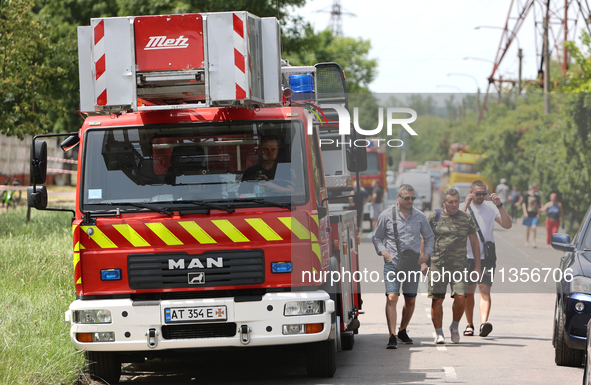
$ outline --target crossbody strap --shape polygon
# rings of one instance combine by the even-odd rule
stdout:
[[[436,228],[441,216],[441,209],[437,209],[436,208],[435,213],[434,223],[432,229],[434,232]]]
[[[396,206],[398,205],[394,204],[392,208],[392,212],[393,228],[397,253],[400,259],[400,248],[399,233],[398,233],[396,217],[397,213]]]
[[[474,213],[471,207],[472,206],[468,206],[468,208],[478,228],[478,232],[480,239],[483,244],[485,243],[485,239],[484,238],[481,230]]]

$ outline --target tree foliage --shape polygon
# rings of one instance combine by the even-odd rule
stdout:
[[[28,0],[0,0],[1,5],[0,12],[0,132],[21,137],[25,134],[31,134],[48,130],[67,113],[67,107],[59,100],[64,91],[71,91],[69,84],[72,67],[69,62],[74,54],[70,44],[54,39],[55,34],[46,18],[35,16],[32,11],[33,3]]]
[[[372,45],[368,40],[345,37],[337,37],[328,29],[315,34],[311,26],[307,25],[302,33],[295,35],[287,35],[283,57],[289,60],[291,65],[312,65],[322,62],[335,62],[340,64],[345,72],[348,92],[353,93],[369,92],[368,86],[375,79],[377,68],[377,60],[367,58]]]

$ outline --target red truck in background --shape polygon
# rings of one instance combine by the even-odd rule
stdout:
[[[352,349],[362,303],[359,284],[350,278],[359,268],[357,226],[354,212],[328,209],[327,176],[319,144],[320,126],[315,109],[329,112],[330,104],[347,104],[343,70],[334,62],[308,67],[281,66],[279,22],[274,18],[259,18],[246,12],[212,13],[91,19],[91,26],[78,28],[81,110],[88,117],[76,133],[35,136],[31,152],[31,185],[28,191],[28,205],[41,210],[72,211],[75,300],[65,314],[74,348],[85,351],[91,376],[113,383],[119,380],[122,363],[161,357],[186,349],[307,344],[307,372],[313,376],[332,377],[336,369],[336,352],[340,349]],[[46,187],[47,145],[43,138],[68,136],[60,146],[65,150],[80,145],[75,210],[48,208]],[[244,179],[245,171],[260,164],[264,139],[277,143],[278,152],[272,177]],[[362,171],[366,168],[365,148],[343,152],[349,172]]]
[[[359,173],[359,180],[362,186],[366,189],[370,197],[373,191],[372,181],[378,179],[384,191],[383,202],[387,201],[387,175],[388,167],[393,165],[392,157],[386,153],[386,147],[384,140],[370,139],[366,139],[363,141],[369,144],[366,146],[367,156],[367,167],[365,171]],[[356,175],[350,175],[350,181],[331,185],[328,190],[329,197],[331,197],[330,206],[335,210],[341,210],[346,209],[349,205],[349,199],[343,196],[351,193],[357,180]],[[323,154],[329,158],[332,154],[338,154],[338,147],[324,144],[322,146]],[[364,208],[364,213],[363,220],[370,220],[369,215],[371,203],[367,202]],[[360,231],[362,228],[362,224],[358,224]],[[336,144],[337,139],[333,138]],[[334,164],[338,162],[330,162]]]

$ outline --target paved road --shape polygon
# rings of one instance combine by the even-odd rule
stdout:
[[[524,227],[517,223],[512,230],[495,229],[499,268],[505,268],[505,282],[500,282],[499,273],[493,288],[493,307],[490,319],[495,328],[489,337],[462,337],[458,345],[449,343],[449,332],[445,333],[449,344],[437,346],[433,343],[433,329],[430,318],[430,300],[426,297],[424,287],[418,297],[415,313],[408,332],[415,341],[413,345],[400,346],[395,350],[386,350],[387,334],[384,312],[383,282],[363,284],[364,314],[360,316],[361,326],[353,351],[337,353],[337,373],[333,379],[314,379],[306,377],[305,357],[297,347],[280,350],[273,349],[242,352],[209,352],[180,360],[173,364],[155,363],[127,368],[122,382],[134,384],[207,384],[211,383],[222,384],[426,384],[453,383],[478,384],[579,384],[582,378],[583,368],[557,367],[554,363],[554,352],[551,342],[554,299],[554,284],[551,278],[546,282],[510,282],[509,269],[556,268],[562,253],[545,248],[545,229],[539,228],[538,248],[524,247]],[[361,265],[371,271],[382,271],[381,258],[377,257],[369,239],[365,236],[360,247]],[[444,331],[451,321],[451,299],[444,301]],[[464,318],[460,325],[462,331],[466,323]]]

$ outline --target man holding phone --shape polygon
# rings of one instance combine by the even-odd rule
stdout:
[[[497,222],[503,229],[509,229],[513,226],[511,218],[503,206],[499,197],[494,193],[488,197],[487,185],[479,179],[472,183],[470,192],[464,203],[463,210],[474,218],[479,228],[478,242],[480,251],[481,265],[481,274],[478,282],[469,282],[465,311],[467,321],[467,325],[463,335],[468,336],[474,336],[474,329],[473,314],[475,303],[474,296],[477,283],[480,295],[480,314],[481,322],[479,334],[482,338],[488,336],[492,330],[492,324],[488,322],[491,306],[490,290],[492,286],[496,263],[485,256],[484,247],[484,242],[494,242],[494,223]],[[474,256],[472,252],[471,242],[468,238],[467,249],[467,256],[469,260],[469,271],[474,270],[475,266]]]

